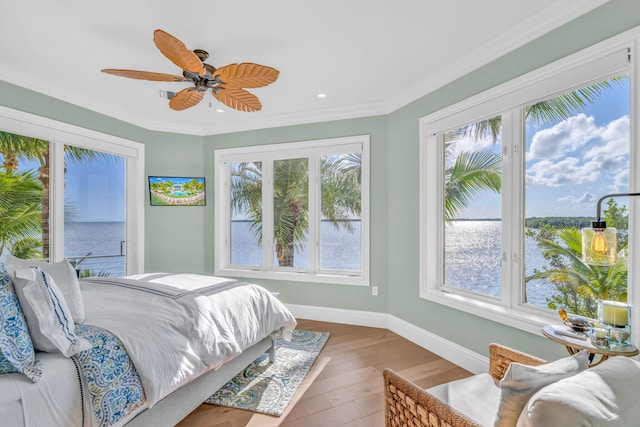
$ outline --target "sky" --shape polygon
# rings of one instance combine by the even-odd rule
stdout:
[[[81,164],[68,162],[66,167],[65,182],[65,208],[72,213],[72,220],[83,222],[125,222],[125,158],[112,155],[109,161],[92,160]]]
[[[123,157],[115,156],[109,156],[109,160],[97,160],[85,161],[81,163],[70,161],[66,163],[65,184],[65,219],[80,222],[124,222],[125,218],[125,161]],[[37,169],[37,163],[26,161],[20,161],[19,170]]]
[[[539,126],[527,125],[526,136],[526,199],[525,203],[526,217],[563,216],[596,216],[596,201],[606,194],[628,191],[629,175],[629,87],[628,82],[616,84],[594,103],[567,119]],[[483,192],[460,217],[467,218],[500,218],[500,196]],[[469,139],[462,142],[460,149],[484,148],[500,151],[500,141],[494,146],[490,140],[478,141]],[[627,204],[625,198],[615,198],[619,205]],[[606,199],[603,204],[603,210],[606,205]]]

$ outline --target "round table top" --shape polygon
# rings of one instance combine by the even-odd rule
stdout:
[[[623,351],[614,351],[610,349],[596,347],[591,344],[588,331],[583,333],[584,339],[570,337],[558,334],[557,331],[569,331],[575,333],[571,328],[565,325],[545,325],[542,329],[542,334],[546,337],[554,341],[577,350],[585,349],[593,354],[599,354],[607,356],[627,356],[629,357],[637,355],[640,353],[636,347],[632,345],[627,347],[619,347],[626,349]]]

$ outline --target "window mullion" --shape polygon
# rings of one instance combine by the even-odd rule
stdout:
[[[64,259],[64,206],[65,176],[64,143],[56,142],[51,141],[49,145],[49,247],[50,262],[56,262]]]
[[[503,271],[503,302],[510,307],[518,307],[524,300],[524,240],[524,158],[525,146],[524,113],[523,109],[516,109],[502,115],[503,133],[503,143],[508,146],[509,158],[506,166],[507,174],[503,174],[503,219],[504,223],[503,232],[503,241],[508,251],[510,264],[508,269]]]
[[[319,238],[320,234],[321,214],[321,193],[320,162],[320,156],[310,156],[308,160],[309,170],[309,174],[308,181],[309,185],[308,192],[308,257],[309,255],[308,265],[309,271],[316,274],[320,268],[320,242]]]
[[[262,171],[263,182],[262,183],[262,265],[262,270],[272,271],[275,269],[274,264],[274,254],[275,250],[274,231],[274,160],[263,160]]]

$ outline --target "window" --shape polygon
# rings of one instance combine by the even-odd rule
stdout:
[[[23,195],[15,199],[21,201],[29,200],[32,207],[37,207],[28,227],[12,226],[13,234],[0,236],[0,256],[3,248],[22,258],[42,258],[55,261],[67,258],[76,265],[83,275],[118,275],[140,273],[144,268],[144,145],[6,108],[0,106],[0,179],[12,179],[17,173],[30,176],[25,182],[31,186],[23,187]],[[3,215],[0,209],[0,220],[3,224],[11,215]],[[20,144],[6,143],[12,138]],[[28,190],[33,187],[34,198]]]
[[[216,215],[217,255],[215,259],[215,274],[237,275],[289,280],[368,285],[368,229],[368,168],[369,136],[358,136],[345,138],[219,150],[215,151],[215,164],[217,169],[216,192]]]
[[[605,54],[585,52],[546,67],[442,111],[421,119],[421,297],[536,333],[542,323],[558,322],[557,309],[596,318],[596,298],[627,300],[628,271],[632,275],[632,262],[624,260],[624,272],[614,281],[601,281],[604,271],[580,266],[580,228],[589,226],[595,215],[596,200],[605,194],[630,191],[639,162],[631,146],[631,91],[634,76],[630,63],[631,49],[617,47]],[[622,230],[619,244],[629,256],[633,245],[632,231],[627,233],[627,224],[632,218],[634,200],[622,197],[609,201],[604,217]]]

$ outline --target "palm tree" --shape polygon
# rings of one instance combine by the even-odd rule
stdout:
[[[445,217],[448,222],[455,219],[482,189],[500,193],[500,155],[486,150],[462,153],[457,157],[456,164],[445,171]],[[539,102],[525,107],[524,112],[525,119],[537,124],[565,119],[584,108],[587,104],[593,102],[615,83],[620,83],[628,79],[628,76],[620,76],[601,82],[564,94],[552,99]],[[497,142],[501,132],[501,116],[497,116],[465,126],[455,131],[445,133],[446,151],[451,152],[452,146],[458,138],[469,136],[478,140],[489,137],[493,143]],[[487,173],[481,170],[486,167]]]
[[[483,189],[499,193],[501,189],[501,154],[487,150],[480,150],[482,151],[464,152],[456,156],[454,164],[446,168],[445,173],[444,204],[446,222],[454,221],[469,204]],[[451,158],[455,142],[449,139],[445,144],[446,157]]]
[[[588,317],[596,317],[596,309],[595,300],[600,299],[626,300],[628,262],[626,257],[619,257],[615,265],[607,267],[590,265],[582,262],[582,248],[581,233],[579,229],[573,227],[557,229],[554,236],[547,235],[538,239],[538,246],[542,248],[544,258],[553,261],[551,267],[541,271],[537,271],[525,280],[540,279],[555,286],[560,291],[548,301],[550,308],[557,308],[562,307],[574,313],[584,315]],[[559,238],[560,242],[555,241],[555,235]]]
[[[34,172],[7,172],[4,167],[0,167],[0,213],[0,259],[7,247],[12,251],[16,250],[22,253],[27,252],[31,254],[34,246],[32,238],[41,232],[41,214],[42,189]]]
[[[308,183],[309,167],[307,158],[300,158],[274,161],[274,239],[278,265],[282,267],[293,267],[295,252],[304,241],[308,228]],[[359,216],[361,211],[360,156],[344,155],[324,157],[321,163],[321,211],[323,219],[329,220],[335,227],[351,230],[351,220]],[[240,212],[251,222],[250,231],[257,241],[262,241],[262,164],[257,162],[235,164],[232,168],[231,207],[233,212]]]
[[[49,142],[41,139],[0,131],[0,152],[3,156],[3,164],[7,173],[12,173],[18,169],[20,160],[36,161],[39,165],[38,174],[42,189],[41,218],[42,258],[49,259],[49,201],[50,197],[49,190],[49,173],[50,159]],[[108,154],[69,145],[64,145],[65,161],[80,162],[95,159],[107,160],[113,157]]]
[[[608,80],[593,84],[559,96],[552,99],[539,102],[525,107],[524,112],[524,120],[530,120],[535,124],[551,122],[566,119],[571,116],[584,109],[587,104],[593,102],[614,84],[621,83],[628,80],[628,76],[619,76]],[[477,140],[486,137],[490,137],[495,144],[501,132],[501,116],[495,116],[495,117],[466,126],[462,130],[462,134],[466,136],[474,136]]]

